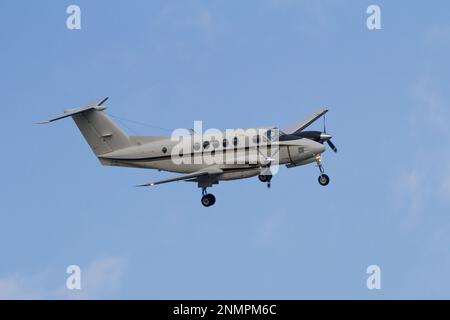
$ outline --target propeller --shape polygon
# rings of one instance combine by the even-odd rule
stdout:
[[[325,117],[324,115],[324,123],[323,132],[319,131],[303,131],[295,135],[298,137],[306,138],[320,143],[328,142],[327,143],[331,149],[335,152],[337,152],[337,147],[331,142],[332,135],[328,134],[327,134],[326,130]]]
[[[327,140],[327,143],[330,147],[336,154],[337,151],[337,147],[330,141],[332,140]]]
[[[322,144],[325,140],[326,141],[330,148],[336,153],[337,151],[337,147],[333,144],[331,140],[332,136],[327,134],[326,131],[326,123],[325,114],[323,117],[323,121],[324,129],[323,134],[320,135],[321,140]]]

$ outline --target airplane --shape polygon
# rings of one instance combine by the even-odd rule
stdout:
[[[242,179],[256,176],[270,188],[274,166],[286,165],[287,169],[316,162],[320,172],[318,179],[320,185],[325,186],[329,184],[330,178],[325,174],[322,162],[322,154],[325,150],[324,142],[336,153],[338,148],[331,142],[332,136],[326,132],[325,123],[323,131],[303,131],[329,111],[325,108],[320,109],[281,131],[275,126],[240,130],[216,131],[212,133],[190,131],[176,139],[172,136],[131,136],[126,133],[104,112],[106,108],[103,104],[109,99],[106,97],[95,103],[82,107],[65,110],[63,114],[37,123],[43,124],[69,117],[72,118],[92,150],[102,165],[151,169],[179,173],[180,175],[163,180],[137,185],[142,188],[177,181],[186,181],[195,182],[202,191],[201,204],[206,207],[214,205],[216,201],[215,196],[206,190],[221,181]]]

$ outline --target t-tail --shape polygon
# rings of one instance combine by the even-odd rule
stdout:
[[[68,117],[72,117],[82,134],[96,156],[98,156],[125,148],[130,147],[132,144],[130,137],[119,127],[112,121],[110,117],[103,112],[107,108],[102,104],[108,100],[107,97],[93,104],[83,107],[65,110],[63,114],[38,123],[43,124],[48,123]]]

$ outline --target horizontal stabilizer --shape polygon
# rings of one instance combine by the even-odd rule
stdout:
[[[42,121],[36,123],[38,124],[44,124],[48,123],[65,118],[94,109],[100,111],[104,110],[107,108],[105,107],[100,106],[109,99],[106,97],[95,103],[91,105],[83,107],[72,109],[65,110],[63,114],[59,116],[53,117],[49,119]]]

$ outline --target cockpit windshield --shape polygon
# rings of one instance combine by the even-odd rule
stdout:
[[[278,128],[274,127],[275,128],[268,129],[266,132],[265,136],[268,140],[273,142],[274,141],[278,141],[281,134],[282,134],[280,130]]]

